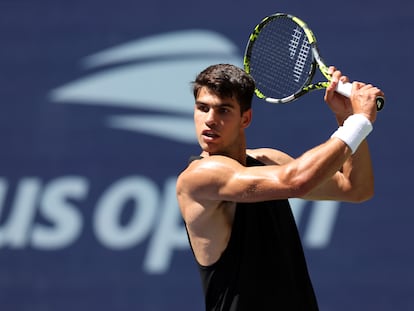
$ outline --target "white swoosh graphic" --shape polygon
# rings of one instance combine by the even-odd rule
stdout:
[[[186,117],[160,116],[155,115],[145,116],[111,116],[108,122],[110,127],[141,132],[154,135],[183,143],[192,143],[196,142],[195,129],[193,120]]]
[[[215,32],[204,30],[191,29],[189,30],[165,33],[152,36],[148,38],[144,38],[136,40],[108,49],[85,58],[83,63],[87,68],[134,60],[147,57],[158,57],[178,54],[182,56],[189,54],[221,54],[226,55],[237,54],[238,50],[236,46],[229,40],[225,37]]]
[[[242,57],[236,53],[236,47],[227,39],[221,35],[210,31],[190,30],[186,31],[163,34],[130,42],[95,54],[85,59],[85,66],[90,67],[117,63],[118,66],[108,68],[88,75],[50,91],[49,97],[52,101],[60,103],[105,106],[136,109],[139,114],[139,110],[152,111],[158,115],[109,116],[107,125],[114,128],[135,131],[160,137],[183,143],[195,143],[194,127],[192,117],[194,101],[191,88],[191,82],[195,79],[196,74],[211,64],[220,63],[229,63],[241,66]],[[144,57],[151,57],[150,61],[128,64],[119,64],[127,61],[140,59]]]
[[[166,112],[183,113],[191,114],[193,101],[190,82],[195,79],[195,74],[207,66],[217,62],[235,62],[239,60],[232,56],[226,57],[215,57],[199,59],[164,61],[122,66],[93,74],[75,81],[53,90],[50,94],[52,101],[90,105],[115,106],[129,108],[143,109]]]

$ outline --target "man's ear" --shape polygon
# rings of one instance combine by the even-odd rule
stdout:
[[[252,118],[252,109],[249,109],[243,113],[242,118],[242,123],[244,128],[246,128],[250,125]]]

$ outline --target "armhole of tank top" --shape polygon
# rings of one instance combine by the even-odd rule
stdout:
[[[202,270],[208,271],[214,268],[219,261],[222,255],[219,258],[216,262],[211,265],[207,266],[200,264],[196,257],[188,231],[186,224],[185,223],[185,227],[187,236],[190,246],[190,248],[194,257],[196,263],[198,267]],[[203,157],[201,156],[192,155],[188,160],[188,164],[192,163],[193,161],[203,159]]]
[[[230,243],[234,238],[234,224],[236,221],[238,213],[238,204],[237,204],[232,228],[230,237],[227,245],[221,254],[217,261],[210,265],[206,266],[199,263],[195,257],[196,261],[196,262],[199,268],[205,271],[210,271],[214,269],[223,259],[227,252],[229,252],[229,247]]]
[[[208,271],[209,270],[213,269],[215,266],[219,261],[221,257],[214,263],[212,265],[206,266],[200,264],[196,257],[189,234],[187,227],[188,226],[184,223],[186,233],[188,241],[189,241],[190,248],[194,258],[197,265],[200,269]]]
[[[187,227],[185,226],[191,250],[195,259],[196,263],[199,268],[200,269],[208,272],[212,270],[219,264],[226,252],[228,252],[229,244],[232,239],[233,239],[234,231],[234,226],[232,226],[232,231],[230,236],[229,241],[226,247],[220,256],[217,261],[210,265],[206,266],[199,263],[195,255],[188,232]],[[190,164],[192,161],[201,159],[204,157],[200,156],[191,156],[189,159],[188,163]],[[257,163],[263,165],[261,162],[250,156],[247,156],[249,162]],[[236,208],[235,216],[233,225],[237,217],[238,211],[237,205]]]

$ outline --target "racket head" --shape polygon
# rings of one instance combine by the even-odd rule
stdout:
[[[306,24],[300,19],[292,15],[283,13],[276,13],[265,18],[255,27],[249,38],[246,48],[243,61],[245,71],[251,75],[256,83],[256,96],[271,103],[287,103],[292,101],[309,91],[313,89],[326,87],[326,85],[310,85],[319,61],[323,63],[317,52],[316,39],[313,33]],[[320,68],[322,73],[327,77],[327,68]],[[316,49],[316,58],[313,56]]]

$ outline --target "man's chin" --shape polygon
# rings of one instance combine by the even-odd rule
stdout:
[[[220,150],[214,145],[212,144],[205,144],[205,143],[201,145],[202,151],[211,155],[214,154],[220,154]]]

